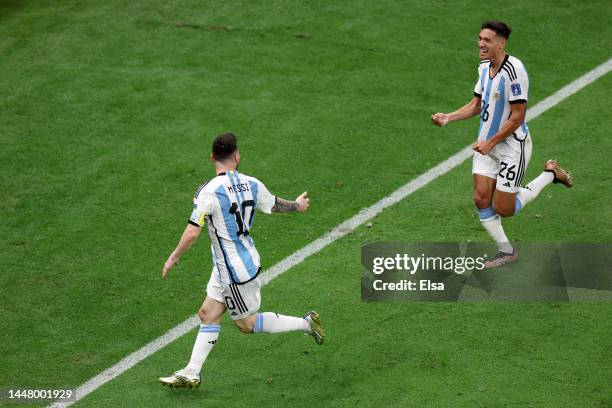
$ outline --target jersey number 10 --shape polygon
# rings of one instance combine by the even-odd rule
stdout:
[[[233,202],[231,207],[228,212],[234,216],[236,221],[237,229],[237,236],[243,235],[248,236],[250,227],[254,214],[254,210],[255,202],[252,200],[245,200],[241,205],[241,209],[240,211],[237,202]],[[248,220],[248,223],[245,221]]]

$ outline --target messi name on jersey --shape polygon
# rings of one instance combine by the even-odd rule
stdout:
[[[246,192],[250,191],[248,183],[243,183],[239,184],[235,184],[230,186],[227,186],[228,192],[232,193],[233,192],[235,194],[241,192]]]

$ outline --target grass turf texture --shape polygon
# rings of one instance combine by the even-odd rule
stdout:
[[[193,189],[212,173],[206,160],[212,135],[229,129],[239,134],[243,156],[242,171],[258,176],[276,193],[291,198],[307,188],[313,198],[311,212],[301,216],[258,216],[254,236],[266,266],[274,263],[474,140],[475,121],[437,130],[428,123],[431,112],[449,110],[468,100],[476,77],[476,32],[481,20],[492,17],[482,3],[414,4],[269,3],[263,8],[244,3],[151,3],[144,7],[122,2],[68,4],[12,2],[0,5],[0,83],[5,95],[0,102],[2,192],[0,231],[2,259],[0,311],[3,351],[0,367],[0,387],[75,387],[195,312],[211,267],[206,243],[198,243],[167,282],[159,280],[159,271],[188,217]],[[83,401],[82,405],[167,405],[173,403],[243,406],[252,400],[263,406],[282,401],[290,406],[323,405],[332,406],[369,405],[373,403],[485,406],[521,403],[543,406],[610,404],[605,368],[610,366],[609,304],[504,304],[498,305],[360,304],[358,291],[359,245],[364,242],[389,240],[426,241],[486,240],[471,205],[468,163],[376,218],[373,229],[361,229],[270,284],[263,292],[263,309],[298,315],[313,307],[320,309],[331,338],[322,348],[299,336],[241,336],[225,321],[221,338],[204,370],[205,384],[194,393],[172,393],[158,387],[154,379],[181,366],[188,357],[194,336],[187,335]],[[600,203],[610,202],[607,125],[596,108],[608,102],[609,75],[530,124],[535,149],[526,179],[538,173],[545,158],[556,157],[576,172],[577,185],[572,192],[550,187],[515,220],[505,223],[510,238],[533,241],[610,241],[612,211]],[[495,17],[507,19],[515,31],[508,50],[525,61],[531,77],[531,105],[608,58],[609,47],[591,47],[592,38],[611,38],[610,13],[605,1],[582,5],[536,2],[496,9]]]

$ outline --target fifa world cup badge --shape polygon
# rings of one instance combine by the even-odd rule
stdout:
[[[499,99],[499,91],[495,90],[493,95],[495,100]]]

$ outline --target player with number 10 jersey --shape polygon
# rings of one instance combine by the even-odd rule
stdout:
[[[210,181],[198,188],[194,197],[193,211],[189,220],[190,224],[200,227],[207,221],[214,264],[214,272],[221,283],[226,284],[243,284],[256,278],[260,270],[260,256],[249,233],[253,225],[256,209],[265,213],[270,214],[276,201],[275,196],[270,193],[264,184],[257,179],[234,171],[227,171],[219,174]]]
[[[197,239],[204,224],[208,222],[208,230],[211,242],[213,262],[213,270],[206,289],[206,296],[198,314],[202,323],[195,341],[190,360],[186,367],[167,377],[160,377],[159,381],[164,385],[175,388],[193,388],[200,385],[200,372],[210,352],[218,340],[221,329],[221,319],[226,310],[240,331],[246,334],[300,332],[313,336],[317,344],[322,344],[326,336],[317,311],[310,311],[302,317],[287,316],[272,312],[259,312],[261,300],[260,290],[262,285],[258,276],[261,269],[260,257],[250,234],[257,209],[265,213],[280,212],[305,212],[309,206],[309,199],[305,191],[293,201],[273,196],[262,182],[254,178],[237,172],[240,157],[236,136],[230,133],[217,136],[213,142],[211,157],[216,176],[196,189],[191,216],[178,244],[166,261],[162,270],[162,277],[166,278],[171,268],[178,264],[180,256],[186,252]]]

